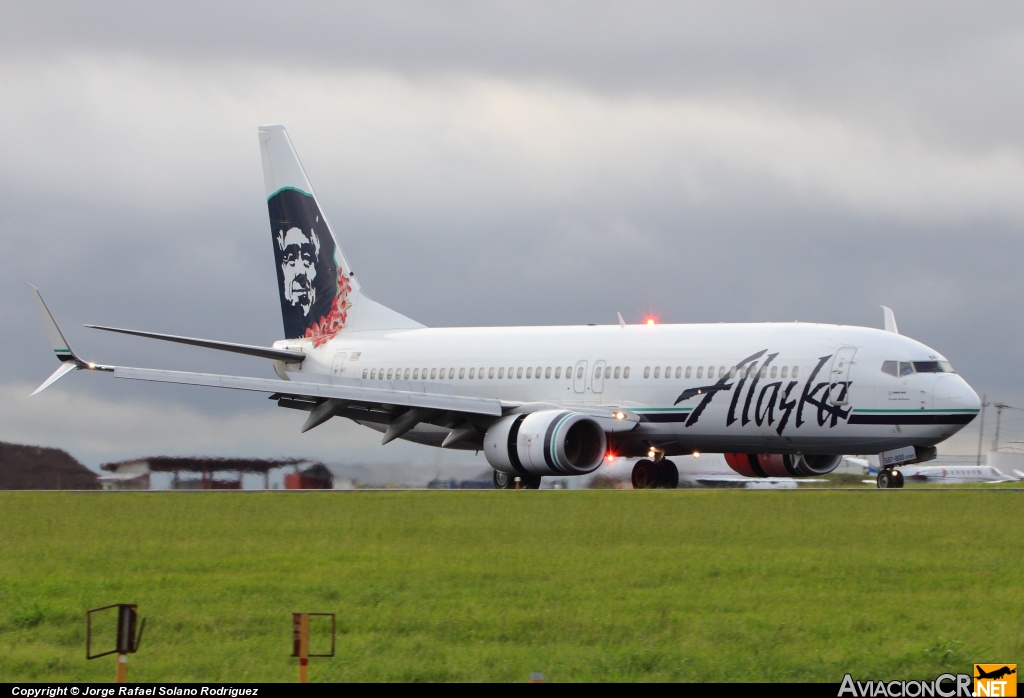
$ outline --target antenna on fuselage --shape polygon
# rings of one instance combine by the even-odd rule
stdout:
[[[882,307],[884,314],[884,330],[892,333],[899,334],[893,310],[888,307],[883,305]]]

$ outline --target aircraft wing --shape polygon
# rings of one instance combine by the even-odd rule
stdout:
[[[284,398],[328,399],[374,406],[403,408],[408,407],[450,411],[487,416],[500,417],[503,413],[503,406],[513,407],[514,403],[503,404],[501,400],[427,392],[423,390],[403,390],[364,386],[358,379],[349,379],[342,383],[327,383],[288,381],[273,379],[126,367],[113,367],[114,377],[127,379],[206,386],[277,394]]]
[[[347,378],[321,379],[327,382],[285,380],[114,366],[110,368],[116,378],[214,387],[268,393],[282,406],[310,411],[310,415],[302,429],[304,433],[336,415],[390,425],[384,439],[385,443],[397,438],[422,422],[454,425],[461,418],[468,418],[469,422],[485,425],[506,414],[530,412],[546,409],[577,409],[545,403],[521,403],[453,394],[447,385],[405,381],[383,382]],[[640,418],[628,411],[582,409],[608,432],[626,431],[635,427]],[[469,432],[464,432],[459,441],[474,436]]]
[[[548,409],[574,410],[588,414],[607,432],[629,431],[637,425],[639,417],[628,410],[611,407],[569,407],[547,403],[523,403],[455,394],[450,385],[410,381],[381,381],[292,373],[299,380],[288,380],[104,365],[83,360],[71,348],[36,288],[29,285],[60,366],[33,394],[37,394],[73,370],[96,370],[113,373],[116,378],[213,387],[267,393],[281,406],[310,412],[302,428],[303,433],[337,416],[387,425],[383,444],[400,437],[423,422],[452,429],[444,445],[477,440],[493,421],[507,414],[531,412]],[[302,353],[210,340],[102,327],[106,330],[252,355],[292,363],[300,363],[304,357]]]

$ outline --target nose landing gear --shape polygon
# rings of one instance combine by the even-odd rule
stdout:
[[[901,471],[887,468],[880,471],[877,477],[876,484],[879,489],[900,488],[904,488],[904,477]]]
[[[494,471],[493,476],[494,489],[540,489],[542,477],[538,475],[524,475],[516,476],[500,471]]]

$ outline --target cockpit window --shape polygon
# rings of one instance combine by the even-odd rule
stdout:
[[[955,373],[951,365],[948,361],[917,361],[913,362],[903,361],[899,362],[893,360],[889,361],[884,361],[882,365],[882,372],[897,377],[903,377],[917,373]]]
[[[917,361],[913,363],[916,372],[923,373],[954,373],[953,369],[950,363],[946,361]]]

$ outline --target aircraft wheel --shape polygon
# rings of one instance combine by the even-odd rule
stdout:
[[[514,476],[504,472],[495,470],[493,473],[493,480],[494,488],[506,490],[515,488]]]
[[[656,465],[658,472],[658,478],[660,486],[669,489],[674,489],[678,487],[679,481],[679,473],[676,464],[670,460],[665,459]]]
[[[890,486],[894,488],[903,488],[905,483],[904,477],[901,471],[893,470],[892,473],[892,483]]]
[[[891,470],[885,469],[880,471],[877,477],[876,484],[879,489],[886,489],[891,488],[894,486],[893,482],[894,478]]]
[[[632,471],[631,481],[634,489],[648,489],[658,487],[658,473],[654,463],[646,459],[642,459],[635,464]]]
[[[538,475],[520,475],[520,489],[539,489],[541,485],[542,477]]]

